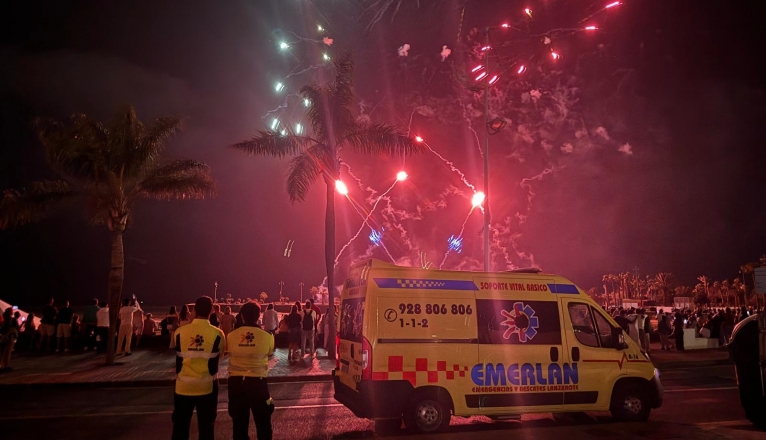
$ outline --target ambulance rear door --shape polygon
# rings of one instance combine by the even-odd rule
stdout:
[[[362,379],[369,351],[368,343],[364,335],[368,327],[367,317],[369,313],[366,300],[367,292],[367,280],[372,263],[370,259],[369,261],[352,266],[345,281],[340,301],[337,328],[337,338],[338,342],[337,351],[339,369],[336,374],[342,384],[354,391],[358,391],[358,384]]]

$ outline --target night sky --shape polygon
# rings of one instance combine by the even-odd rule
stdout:
[[[55,177],[44,163],[42,148],[31,129],[34,116],[66,117],[78,111],[105,121],[119,104],[132,103],[144,121],[168,114],[184,115],[187,128],[170,142],[167,156],[191,158],[208,163],[217,182],[217,197],[205,201],[177,202],[138,201],[125,241],[126,267],[124,291],[152,304],[186,303],[201,294],[212,294],[214,280],[219,282],[219,296],[252,297],[265,290],[274,298],[282,279],[288,296],[297,297],[298,282],[318,286],[324,277],[323,251],[324,185],[316,183],[305,203],[290,204],[285,188],[287,160],[247,157],[227,147],[268,127],[274,115],[264,116],[302,86],[333,75],[327,68],[314,69],[285,81],[287,92],[275,93],[274,84],[289,73],[320,62],[309,61],[323,51],[336,55],[351,49],[356,59],[357,113],[407,129],[413,100],[450,98],[451,74],[462,69],[469,58],[456,40],[460,28],[464,38],[473,29],[517,18],[528,5],[551,24],[570,25],[607,3],[577,0],[420,0],[405,0],[392,20],[397,2],[370,28],[375,11],[362,11],[373,2],[360,0],[142,1],[24,1],[4,1],[0,7],[0,188],[19,187],[32,180]],[[578,98],[572,109],[580,114],[590,137],[605,137],[586,149],[579,138],[563,138],[546,150],[538,142],[522,145],[518,120],[511,120],[504,133],[491,137],[493,222],[510,219],[502,232],[511,265],[539,265],[543,270],[563,274],[585,289],[601,286],[601,275],[639,269],[642,273],[671,272],[687,286],[704,274],[716,280],[737,277],[739,266],[766,253],[763,196],[766,184],[763,124],[766,119],[766,72],[762,2],[633,0],[593,19],[602,29],[597,35],[556,42],[565,55],[555,68],[577,79]],[[15,304],[36,306],[48,295],[80,303],[91,297],[106,298],[110,235],[105,227],[89,227],[81,203],[58,208],[39,223],[0,232],[0,298]],[[416,263],[419,250],[438,266],[450,235],[458,234],[470,207],[470,191],[430,152],[411,158],[371,158],[342,152],[357,177],[380,193],[390,186],[397,171],[404,168],[412,177],[390,193],[406,235],[389,230],[383,241],[400,264]],[[411,128],[460,169],[481,190],[482,160],[465,118],[434,106],[435,115],[414,114]],[[475,211],[466,222],[463,253],[451,255],[444,268],[472,268],[481,258],[481,216]],[[361,218],[338,196],[337,250],[359,229]],[[337,267],[340,281],[350,263],[367,252],[390,261],[381,248],[371,248],[364,229]],[[367,194],[344,174],[354,197],[363,202]],[[444,206],[432,208],[450,184],[462,194],[447,195]],[[323,45],[316,24],[321,23],[334,45]],[[397,56],[397,48],[406,43],[412,45],[408,58]],[[443,44],[454,50],[445,63],[438,56]],[[553,171],[525,186],[522,182],[550,167]],[[282,256],[287,240],[296,240],[290,258]],[[279,51],[279,41],[291,41],[290,51]],[[502,255],[497,256],[497,269],[505,269]],[[300,109],[289,108],[293,119]]]

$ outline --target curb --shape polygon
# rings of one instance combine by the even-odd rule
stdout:
[[[0,390],[14,392],[44,388],[48,389],[53,388],[88,388],[92,389],[105,388],[130,388],[153,387],[172,387],[175,383],[175,379],[160,379],[156,380],[115,381],[93,382],[70,382],[48,383],[8,384],[0,384]],[[319,374],[317,375],[293,376],[281,376],[267,377],[267,383],[271,384],[276,383],[319,382],[327,382],[332,381],[332,374]],[[218,380],[219,385],[228,385],[228,378],[222,378]]]
[[[711,366],[734,365],[733,361],[726,359],[721,359],[717,360],[693,361],[675,361],[658,363],[660,362],[654,362],[655,367],[661,371],[666,370],[678,370],[688,368],[711,367]]]

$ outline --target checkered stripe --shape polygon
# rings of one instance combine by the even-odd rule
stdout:
[[[417,279],[413,280],[409,279],[397,279],[397,283],[400,287],[405,288],[423,288],[443,287],[447,284],[442,281],[427,280]]]
[[[415,387],[419,383],[435,383],[439,381],[440,372],[444,372],[443,377],[447,380],[453,380],[457,377],[465,377],[468,367],[454,364],[448,369],[446,361],[436,361],[436,370],[430,370],[428,366],[428,358],[415,358],[415,370],[404,370],[403,360],[403,356],[388,356],[388,362],[387,371],[372,373],[372,380],[407,380]]]

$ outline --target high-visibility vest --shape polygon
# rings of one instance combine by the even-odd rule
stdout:
[[[221,330],[211,325],[207,319],[194,319],[190,324],[180,327],[175,331],[176,345],[176,368],[177,374],[175,390],[177,394],[193,396],[209,394],[213,392],[213,385],[218,369],[218,364],[221,353],[225,351],[226,345],[225,336]]]
[[[227,343],[227,349],[230,354],[229,365],[229,376],[266,377],[268,370],[268,357],[274,353],[274,336],[258,327],[244,326],[229,332]]]

